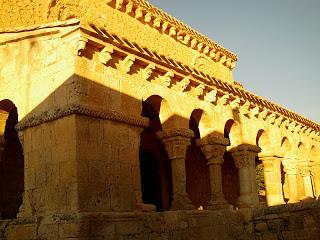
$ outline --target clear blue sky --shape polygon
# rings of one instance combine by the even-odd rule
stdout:
[[[204,0],[148,0],[154,5],[162,9],[237,54],[239,59],[234,73],[235,79],[243,84],[245,88],[268,99],[320,123],[320,77],[319,73],[320,67],[320,0],[230,0],[226,1]]]

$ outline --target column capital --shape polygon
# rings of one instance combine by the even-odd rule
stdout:
[[[270,155],[268,156],[265,155],[261,156],[259,154],[259,159],[262,161],[264,168],[265,171],[274,171],[274,167],[275,161],[278,161],[280,163],[282,161],[282,157]]]
[[[229,143],[229,139],[216,135],[210,135],[205,138],[197,140],[197,145],[200,147],[208,162],[208,165],[220,164],[220,166],[223,162],[223,156]]]
[[[163,142],[167,151],[169,159],[172,160],[186,157],[186,151],[188,147],[191,143],[191,138],[195,137],[193,131],[189,129],[185,129],[181,128],[182,129],[172,129],[164,130],[160,132],[157,133],[158,138]]]
[[[235,164],[238,169],[245,167],[249,167],[251,162],[253,162],[258,153],[261,151],[261,148],[257,146],[248,144],[243,144],[236,147],[230,147],[228,148],[228,152],[231,154],[235,161]]]
[[[295,175],[297,175],[298,171],[297,164],[297,159],[293,157],[289,157],[291,158],[284,158],[284,160],[282,162],[284,167],[284,171],[288,174]]]

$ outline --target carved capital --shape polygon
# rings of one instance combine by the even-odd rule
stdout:
[[[168,156],[170,160],[185,158],[186,156],[186,152],[188,147],[191,143],[191,138],[193,138],[194,134],[192,130],[188,129],[172,129],[168,130],[164,130],[158,133],[157,135],[159,139],[161,139],[164,144],[167,151]]]
[[[223,156],[226,150],[226,148],[229,144],[229,139],[220,136],[214,135],[209,136],[203,139],[201,139],[197,140],[197,144],[201,149],[203,153],[208,161],[208,165],[220,164],[220,166],[223,162]]]
[[[264,171],[270,172],[274,171],[274,167],[275,161],[279,160],[280,159],[281,161],[281,158],[274,156],[262,156],[264,157],[259,157],[259,158],[262,162],[264,167]]]
[[[234,159],[235,160],[235,164],[238,169],[246,167],[248,167],[255,162],[255,159],[258,154],[261,150],[261,148],[257,146],[247,144],[243,144],[236,147],[232,147],[228,148],[228,150]]]
[[[296,175],[298,172],[297,163],[297,159],[295,158],[286,158],[282,161],[283,167],[284,165],[284,170],[287,174],[292,175]]]
[[[113,47],[109,45],[105,47],[104,47],[102,51],[99,54],[99,59],[101,63],[106,65],[111,59],[112,58],[111,54],[113,53]]]

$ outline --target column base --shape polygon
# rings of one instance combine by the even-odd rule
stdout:
[[[169,209],[172,210],[195,210],[195,207],[190,200],[187,194],[174,194],[171,208]]]
[[[155,206],[151,204],[147,204],[139,203],[140,204],[136,204],[136,207],[137,211],[146,212],[156,212],[156,208]]]
[[[246,194],[248,195],[243,195],[239,197],[236,203],[236,206],[239,208],[249,208],[254,206],[252,199],[252,194]]]
[[[231,205],[223,198],[215,200],[209,202],[207,208],[209,210],[211,210],[226,209],[230,208]]]

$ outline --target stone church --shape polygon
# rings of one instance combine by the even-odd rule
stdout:
[[[0,240],[127,240],[174,240],[183,239],[190,240],[255,239],[259,240],[320,239],[320,125],[246,90],[243,85],[232,78],[238,57],[232,52],[143,0],[0,0]]]

